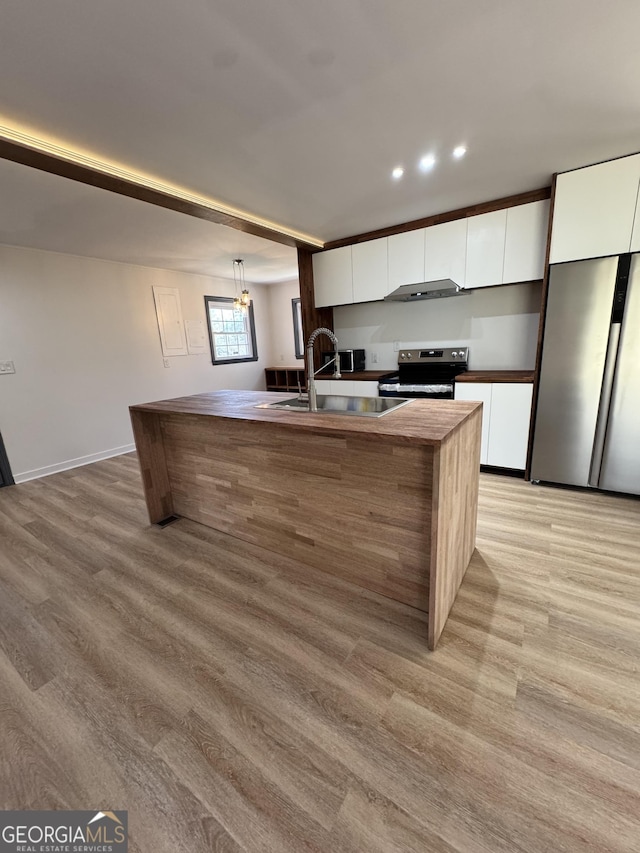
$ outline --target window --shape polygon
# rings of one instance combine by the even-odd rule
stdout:
[[[248,361],[254,361],[258,359],[253,308],[253,304],[249,305],[247,309],[237,309],[233,307],[233,298],[204,296],[213,365],[214,364],[230,363]]]

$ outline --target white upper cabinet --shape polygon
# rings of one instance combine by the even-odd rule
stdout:
[[[502,283],[504,263],[506,230],[507,210],[503,209],[496,211],[468,218],[467,241],[467,252],[465,286],[471,288],[490,286]]]
[[[549,202],[545,200],[466,218],[313,254],[314,287],[317,307],[333,306],[381,300],[399,286],[449,278],[466,289],[542,279],[543,275],[547,233]],[[640,244],[640,217],[639,213],[637,239]]]
[[[449,278],[459,285],[465,285],[465,274],[467,246],[467,219],[460,219],[427,228],[425,238],[425,281],[431,281]]]
[[[507,210],[506,233],[504,259],[503,283],[532,281],[543,278],[548,227],[549,201],[544,200],[512,207]]]
[[[389,293],[398,287],[407,284],[420,283],[425,281],[425,228],[389,236],[388,241],[388,281]]]
[[[640,154],[626,157],[558,175],[554,204],[550,262],[554,263],[630,252],[640,177]],[[640,242],[636,233],[635,240]]]
[[[316,307],[321,307],[353,303],[352,245],[314,254],[312,260],[313,266],[315,298]]]
[[[387,237],[352,245],[353,292],[353,303],[380,300],[389,293],[388,283],[388,260]]]

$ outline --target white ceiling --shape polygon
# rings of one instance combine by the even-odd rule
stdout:
[[[186,4],[167,0],[59,0],[43,3],[3,0],[0,33],[0,121],[198,192],[323,239],[328,240],[547,185],[553,173],[640,149],[640,4],[635,0],[530,0],[526,4],[507,0],[197,0]],[[48,189],[40,211],[35,197],[25,217],[49,232],[75,229],[81,209]],[[133,221],[128,238],[108,236],[132,257],[150,255],[154,213],[139,235]],[[104,194],[84,203],[96,218],[118,216]],[[169,255],[191,255],[198,243],[177,232]],[[440,159],[430,175],[417,173],[416,161],[430,151]],[[5,191],[5,169],[0,174],[2,200],[14,201],[15,182]],[[468,146],[467,157],[454,162],[449,151],[460,142]],[[404,179],[393,183],[389,174],[398,163],[407,167]],[[102,251],[100,235],[94,234],[94,252]],[[4,216],[3,233],[12,231]]]
[[[233,258],[243,258],[246,282],[267,284],[298,278],[297,254],[295,249],[229,228],[0,159],[0,244],[40,249],[152,267],[233,279]]]

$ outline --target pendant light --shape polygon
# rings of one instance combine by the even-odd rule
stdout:
[[[250,295],[245,283],[244,264],[243,260],[238,258],[233,260],[233,269],[235,289],[235,296],[233,304],[234,309],[246,311],[250,303]],[[241,295],[238,294],[239,288],[241,288]]]

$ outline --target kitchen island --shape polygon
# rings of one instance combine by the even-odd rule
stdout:
[[[482,405],[476,402],[417,400],[379,418],[255,408],[258,404],[282,399],[288,395],[267,392],[221,391],[132,406],[130,410],[150,521],[157,524],[177,514],[276,552],[428,613],[428,648],[435,649],[475,546]]]

